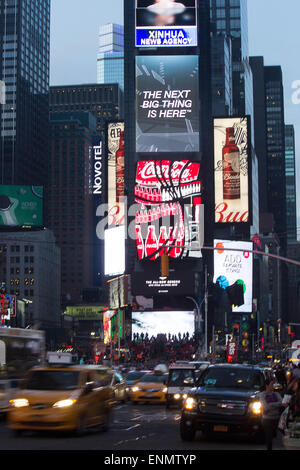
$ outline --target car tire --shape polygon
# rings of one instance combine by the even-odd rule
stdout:
[[[184,421],[181,421],[180,424],[180,436],[183,441],[187,441],[190,442],[194,440],[196,433],[195,429],[191,426],[187,426]]]
[[[23,430],[19,429],[12,429],[11,432],[13,437],[15,438],[19,438],[23,436]]]
[[[110,428],[113,422],[113,412],[114,411],[110,410],[106,413],[105,417],[105,421],[101,428],[103,432],[107,432]]]

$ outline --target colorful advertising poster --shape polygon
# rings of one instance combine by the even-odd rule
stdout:
[[[136,47],[189,47],[198,45],[197,36],[197,13],[196,0],[136,0]]]
[[[239,283],[243,285],[244,299],[244,304],[232,309],[233,312],[250,313],[252,311],[253,268],[253,243],[251,242],[230,241],[220,240],[214,240],[214,267],[214,283],[218,283],[225,289]]]
[[[111,319],[115,313],[115,310],[108,310],[104,312],[103,313],[103,322],[104,340],[104,344],[107,345],[111,343]]]
[[[241,117],[239,118],[218,118],[214,120],[214,159],[215,203],[215,223],[249,223],[249,186],[249,156],[250,148],[249,125],[248,117]]]
[[[138,161],[137,166],[135,193],[135,202],[139,204],[135,219],[137,255],[139,260],[146,260],[154,261],[163,255],[167,255],[171,258],[180,259],[189,257],[202,258],[201,248],[203,244],[204,221],[204,212],[202,203],[202,180],[200,174],[200,163],[184,160],[180,161],[160,160],[158,161]]]
[[[43,227],[43,186],[26,186],[0,185],[0,227]]]
[[[199,69],[197,56],[137,56],[136,61],[136,122],[136,151],[140,153],[159,152],[199,152],[199,88],[198,73]]]
[[[108,171],[107,177],[108,179],[108,227],[115,226],[124,225],[125,221],[124,192],[124,122],[109,122],[107,126],[107,149]]]
[[[184,334],[188,333],[191,338],[195,332],[194,319],[194,311],[146,311],[144,312],[132,312],[132,335],[144,333],[144,336],[147,332],[150,339],[152,336],[156,337],[160,334],[175,336],[176,334],[177,338],[180,332],[181,338]]]

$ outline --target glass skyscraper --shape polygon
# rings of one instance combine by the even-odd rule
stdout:
[[[50,36],[50,0],[2,0],[0,4],[0,78],[6,85],[5,104],[0,105],[0,130],[1,134],[0,149],[0,184],[25,184],[46,185],[47,179],[48,149],[49,97],[49,58]]]
[[[124,28],[122,25],[112,24],[101,25],[99,31],[99,49],[97,57],[97,84],[105,84],[118,83],[123,91],[124,87]]]
[[[288,241],[297,241],[297,232],[296,189],[296,178],[295,155],[295,134],[293,125],[285,125],[285,155],[286,189],[286,208],[287,230],[287,237]]]

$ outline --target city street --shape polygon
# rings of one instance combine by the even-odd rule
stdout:
[[[3,421],[0,424],[0,450],[26,450],[49,451],[53,450],[78,451],[102,451],[103,457],[119,451],[128,451],[129,456],[131,451],[163,451],[167,452],[180,451],[195,453],[202,451],[246,451],[265,450],[265,446],[253,442],[245,437],[237,437],[221,435],[208,440],[199,432],[194,442],[182,442],[179,435],[179,429],[180,411],[175,409],[167,410],[164,405],[142,404],[136,405],[128,404],[116,406],[114,422],[108,432],[91,431],[83,437],[75,437],[71,435],[60,435],[56,433],[27,433],[18,438],[14,437]],[[273,450],[284,450],[281,441],[280,434],[274,441]]]

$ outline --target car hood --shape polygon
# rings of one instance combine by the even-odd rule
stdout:
[[[69,399],[67,398],[77,399],[80,393],[78,390],[51,391],[31,390],[25,389],[19,392],[15,398],[26,398],[31,405],[38,404],[52,404],[60,400]]]
[[[222,388],[198,387],[190,389],[190,394],[195,395],[200,397],[224,399],[245,400],[250,399],[248,398],[255,397],[259,392],[259,390],[252,389],[248,390],[238,388],[234,389]]]
[[[166,387],[167,386],[163,383],[155,382],[150,382],[142,383],[144,382],[140,382],[135,385],[139,387],[139,388],[148,389],[150,389],[157,388],[157,389]]]

